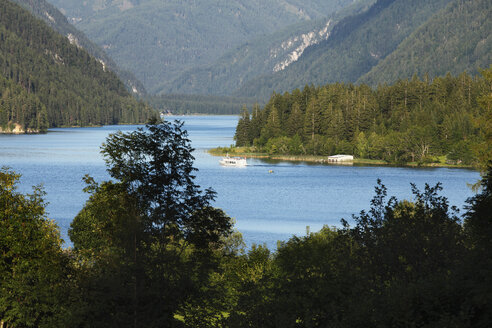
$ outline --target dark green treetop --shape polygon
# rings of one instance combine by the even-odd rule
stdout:
[[[111,176],[117,182],[105,182],[99,185],[90,178],[86,178],[91,196],[90,200],[72,223],[70,233],[75,249],[88,267],[86,276],[91,283],[83,283],[87,297],[82,301],[87,308],[85,321],[90,322],[91,314],[96,311],[101,321],[107,325],[120,326],[131,322],[131,326],[172,326],[178,323],[174,315],[181,304],[197,292],[209,278],[209,274],[216,265],[215,251],[224,245],[224,240],[231,231],[232,222],[222,210],[211,207],[216,193],[210,189],[202,190],[195,182],[192,148],[182,122],[162,122],[152,121],[144,127],[128,133],[119,132],[109,136],[102,149]],[[101,295],[100,290],[109,290],[114,292]],[[101,307],[94,307],[93,304],[107,304]]]

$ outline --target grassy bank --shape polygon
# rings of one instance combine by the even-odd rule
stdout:
[[[457,168],[476,169],[476,167],[470,165],[446,163],[446,156],[436,157],[435,161],[428,163],[411,162],[401,163],[393,163],[382,160],[376,159],[354,158],[353,162],[335,163],[328,163],[326,155],[296,155],[274,154],[270,154],[262,152],[255,152],[255,149],[248,147],[232,147],[220,147],[209,149],[207,152],[214,156],[224,156],[228,154],[230,156],[240,156],[250,158],[259,158],[271,160],[316,163],[322,163],[336,165],[349,165],[372,166],[394,166],[417,167],[438,167]]]

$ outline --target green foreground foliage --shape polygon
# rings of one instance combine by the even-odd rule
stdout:
[[[59,235],[58,227],[46,217],[45,210],[44,193],[40,188],[35,187],[32,194],[22,195],[15,190],[20,176],[4,167],[0,172],[0,327],[21,327],[62,326],[62,318],[67,315],[64,306],[60,301],[66,299],[63,291],[69,275],[69,259],[61,248],[62,242]]]
[[[119,133],[110,136],[102,148],[112,180],[98,183],[88,176],[86,190],[92,196],[74,219],[69,232],[74,248],[62,251],[57,227],[45,217],[42,191],[37,187],[32,195],[20,195],[15,189],[19,176],[4,168],[0,173],[0,325],[4,327],[489,327],[492,320],[492,162],[484,175],[481,192],[468,200],[468,207],[462,216],[439,193],[441,185],[427,186],[421,192],[412,184],[413,202],[388,197],[387,188],[378,180],[370,210],[353,217],[353,226],[343,219],[340,228],[324,227],[321,231],[281,242],[275,252],[257,244],[245,252],[240,233],[232,231],[232,221],[221,210],[210,207],[216,193],[211,190],[201,190],[194,182],[192,149],[181,123],[154,123],[129,134]]]
[[[358,158],[382,160],[391,163],[427,163],[438,162],[442,159],[448,163],[485,166],[490,157],[490,128],[492,77],[491,68],[484,71],[481,78],[475,78],[465,73],[455,77],[448,75],[443,78],[401,80],[392,86],[381,85],[375,90],[366,85],[330,84],[321,87],[307,86],[301,91],[297,89],[290,93],[274,94],[263,108],[253,106],[251,115],[245,106],[242,111],[236,130],[235,138],[237,146],[251,146],[254,152],[265,152],[270,154],[299,155],[318,155],[351,154]]]
[[[91,196],[85,207],[73,221],[69,233],[74,245],[74,253],[82,264],[81,290],[85,292],[82,301],[86,309],[80,325],[90,327],[96,326],[107,327],[135,326],[142,327],[171,327],[179,325],[174,316],[180,305],[200,292],[200,288],[217,265],[216,251],[222,247],[224,238],[228,235],[231,228],[231,220],[220,210],[210,206],[216,195],[211,189],[203,191],[194,183],[192,150],[186,132],[181,129],[182,123],[148,124],[146,130],[140,129],[128,134],[118,133],[110,136],[102,151],[105,157],[111,177],[117,181],[97,184],[90,177],[86,178]]]
[[[325,227],[319,232],[302,237],[294,237],[280,245],[274,254],[264,247],[254,247],[248,252],[224,262],[224,273],[213,286],[229,287],[222,295],[223,301],[213,314],[216,319],[221,313],[229,314],[214,327],[488,327],[492,321],[490,302],[492,295],[490,284],[492,268],[490,245],[492,241],[490,227],[492,220],[492,194],[490,175],[484,179],[482,193],[470,199],[464,226],[455,208],[450,208],[445,198],[438,195],[441,186],[426,186],[422,193],[413,186],[415,201],[411,202],[387,197],[387,189],[379,181],[370,211],[354,217],[354,227],[344,221],[343,229]]]

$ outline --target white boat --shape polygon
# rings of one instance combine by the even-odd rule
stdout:
[[[246,157],[229,157],[227,154],[227,156],[222,158],[219,162],[221,165],[226,166],[246,166],[247,164]]]

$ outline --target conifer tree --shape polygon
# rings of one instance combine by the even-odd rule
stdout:
[[[304,116],[304,133],[306,140],[310,140],[313,141],[316,134],[320,134],[321,122],[321,113],[318,102],[317,103],[317,98],[312,98],[308,104],[306,112]]]
[[[241,110],[241,115],[237,125],[236,132],[234,138],[236,142],[236,146],[249,146],[250,144],[250,115],[246,105],[243,105],[243,106]]]
[[[260,134],[267,139],[277,137],[281,135],[281,123],[279,117],[278,111],[275,105],[271,105],[270,113],[266,122],[265,126]]]
[[[289,137],[292,137],[296,135],[302,136],[303,132],[303,120],[304,122],[302,111],[301,113],[300,105],[296,102],[292,105],[292,109],[289,117],[287,123],[287,133]]]
[[[260,137],[263,122],[262,121],[262,112],[258,103],[255,103],[253,106],[251,115],[250,126],[250,131],[249,140],[252,144],[255,139]]]
[[[492,159],[492,66],[488,69],[481,72],[484,78],[485,86],[484,90],[480,98],[480,103],[483,113],[483,120],[480,120],[479,125],[483,137],[483,141],[476,148],[481,166],[482,170],[486,170],[485,169]]]

